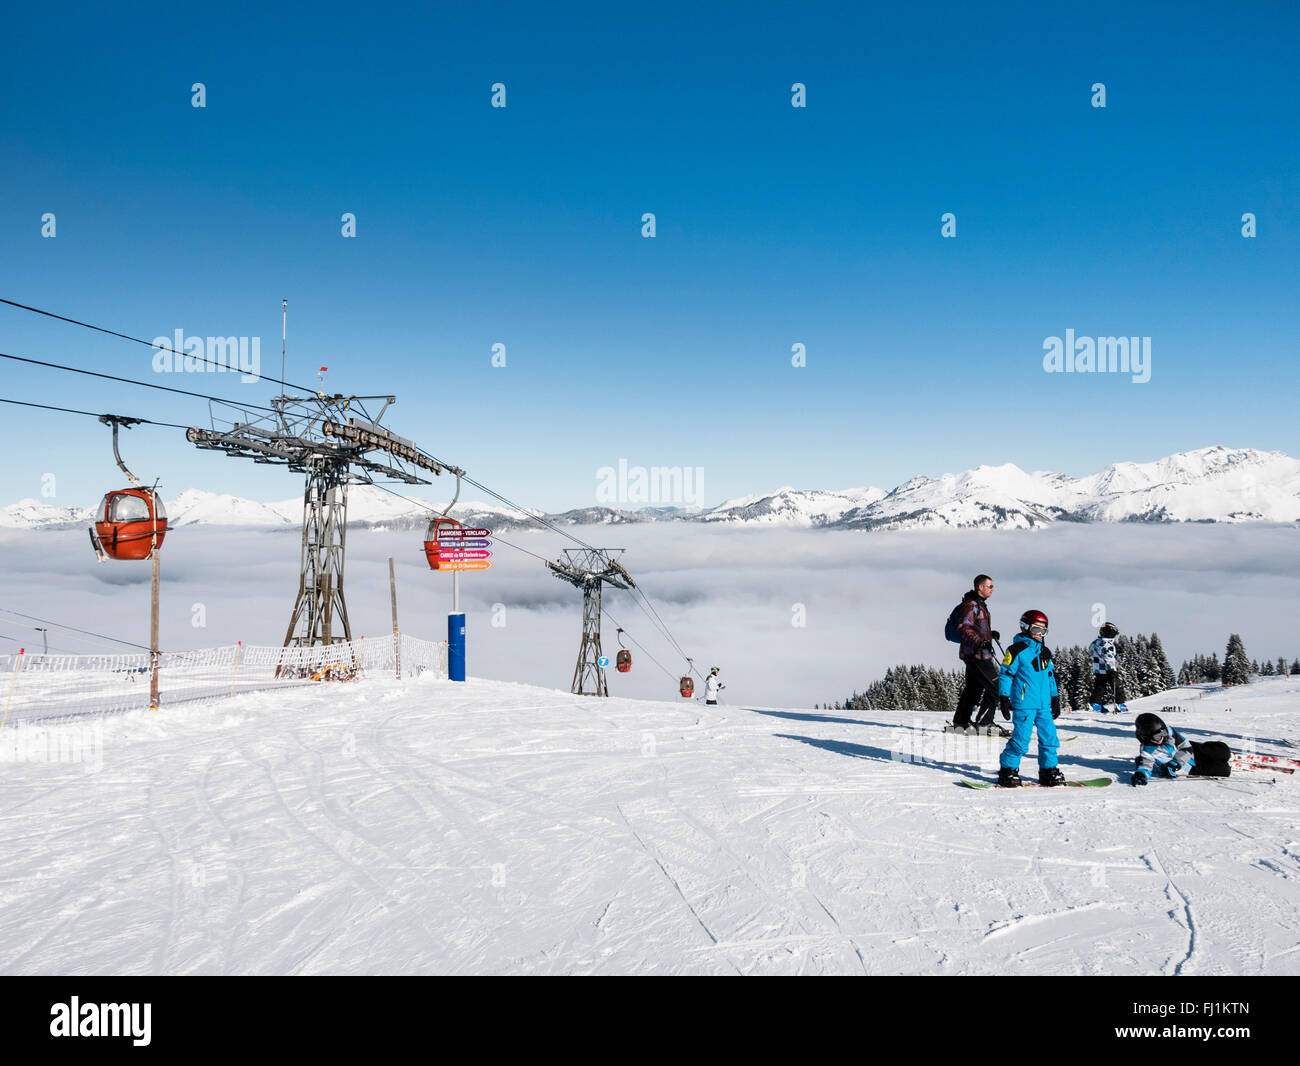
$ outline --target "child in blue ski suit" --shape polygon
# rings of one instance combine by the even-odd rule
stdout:
[[[1037,729],[1040,785],[1050,787],[1062,784],[1065,779],[1057,766],[1058,738],[1054,722],[1060,711],[1060,698],[1050,651],[1043,642],[1048,626],[1047,616],[1039,611],[1028,611],[1021,617],[1021,633],[1006,650],[998,683],[998,701],[1003,717],[1013,721],[1013,732],[1001,755],[998,783],[1000,787],[1020,787],[1019,764],[1026,753],[1033,730]]]

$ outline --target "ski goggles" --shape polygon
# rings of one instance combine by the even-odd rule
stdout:
[[[1046,635],[1048,631],[1048,625],[1035,623],[1028,626],[1026,630],[1030,635],[1037,637],[1041,637]]]

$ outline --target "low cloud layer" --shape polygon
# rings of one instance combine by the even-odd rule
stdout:
[[[942,639],[943,620],[980,570],[994,575],[993,624],[1010,638],[1020,613],[1031,606],[1049,613],[1052,644],[1086,643],[1095,633],[1096,604],[1127,633],[1158,631],[1175,666],[1194,652],[1222,651],[1228,632],[1240,632],[1252,657],[1300,656],[1300,631],[1294,624],[1300,530],[1289,526],[1147,525],[1060,525],[1040,532],[882,533],[719,529],[667,524],[573,530],[587,543],[628,549],[622,559],[700,671],[720,665],[729,702],[798,707],[843,698],[901,661],[956,666],[956,648]],[[166,649],[283,641],[298,583],[299,540],[296,534],[198,526],[169,534],[163,553],[162,633]],[[498,543],[491,571],[462,575],[462,606],[468,614],[470,673],[568,689],[581,633],[581,595],[530,556]],[[148,644],[148,563],[96,563],[84,533],[2,533],[5,561],[3,608]],[[451,577],[427,570],[417,534],[357,530],[349,535],[346,591],[354,635],[378,640],[391,632],[387,558],[397,561],[400,624],[411,635],[442,639],[451,602]],[[604,607],[636,640],[632,674],[609,673],[611,692],[641,698],[669,698],[685,665],[628,592],[608,591]],[[0,613],[0,651],[41,647],[35,622]],[[515,532],[508,539],[531,552],[554,559],[568,542],[551,533]],[[83,652],[114,650],[103,642],[51,628],[51,647]],[[607,621],[603,634],[606,655],[618,649],[614,625]]]

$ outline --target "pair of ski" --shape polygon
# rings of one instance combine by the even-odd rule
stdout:
[[[1260,770],[1278,772],[1288,774],[1294,774],[1300,767],[1300,760],[1260,754],[1245,754],[1233,753],[1230,764],[1234,769],[1247,770]]]

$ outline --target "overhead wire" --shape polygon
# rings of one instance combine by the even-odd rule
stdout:
[[[276,413],[274,408],[252,403],[248,403],[177,388],[69,366],[7,353],[0,353],[0,358],[7,359],[93,377],[204,399],[237,407],[247,408]]]
[[[0,297],[0,303],[16,308],[96,331],[147,346],[154,350],[158,350],[158,346],[149,341],[85,322]],[[263,376],[259,374],[258,378],[286,386],[290,385],[314,394],[318,391],[312,387]],[[188,358],[198,359],[207,364],[227,369],[226,365],[218,361],[211,360],[203,356],[192,355],[182,352],[176,353],[173,347],[165,349]]]
[[[638,642],[635,639],[602,604],[601,613],[607,617],[618,628],[625,634],[630,641],[671,679],[677,679],[675,675],[665,667]]]
[[[0,613],[12,615],[26,619],[43,623],[50,626],[75,632],[107,641],[141,649],[147,651],[151,650],[148,646],[71,626],[4,608],[0,608]]]
[[[94,412],[17,400],[0,397],[0,402],[30,407],[75,414],[98,418],[102,416]],[[141,418],[135,421],[139,424],[155,425],[170,428],[186,429],[190,427],[180,424],[161,422]]]

